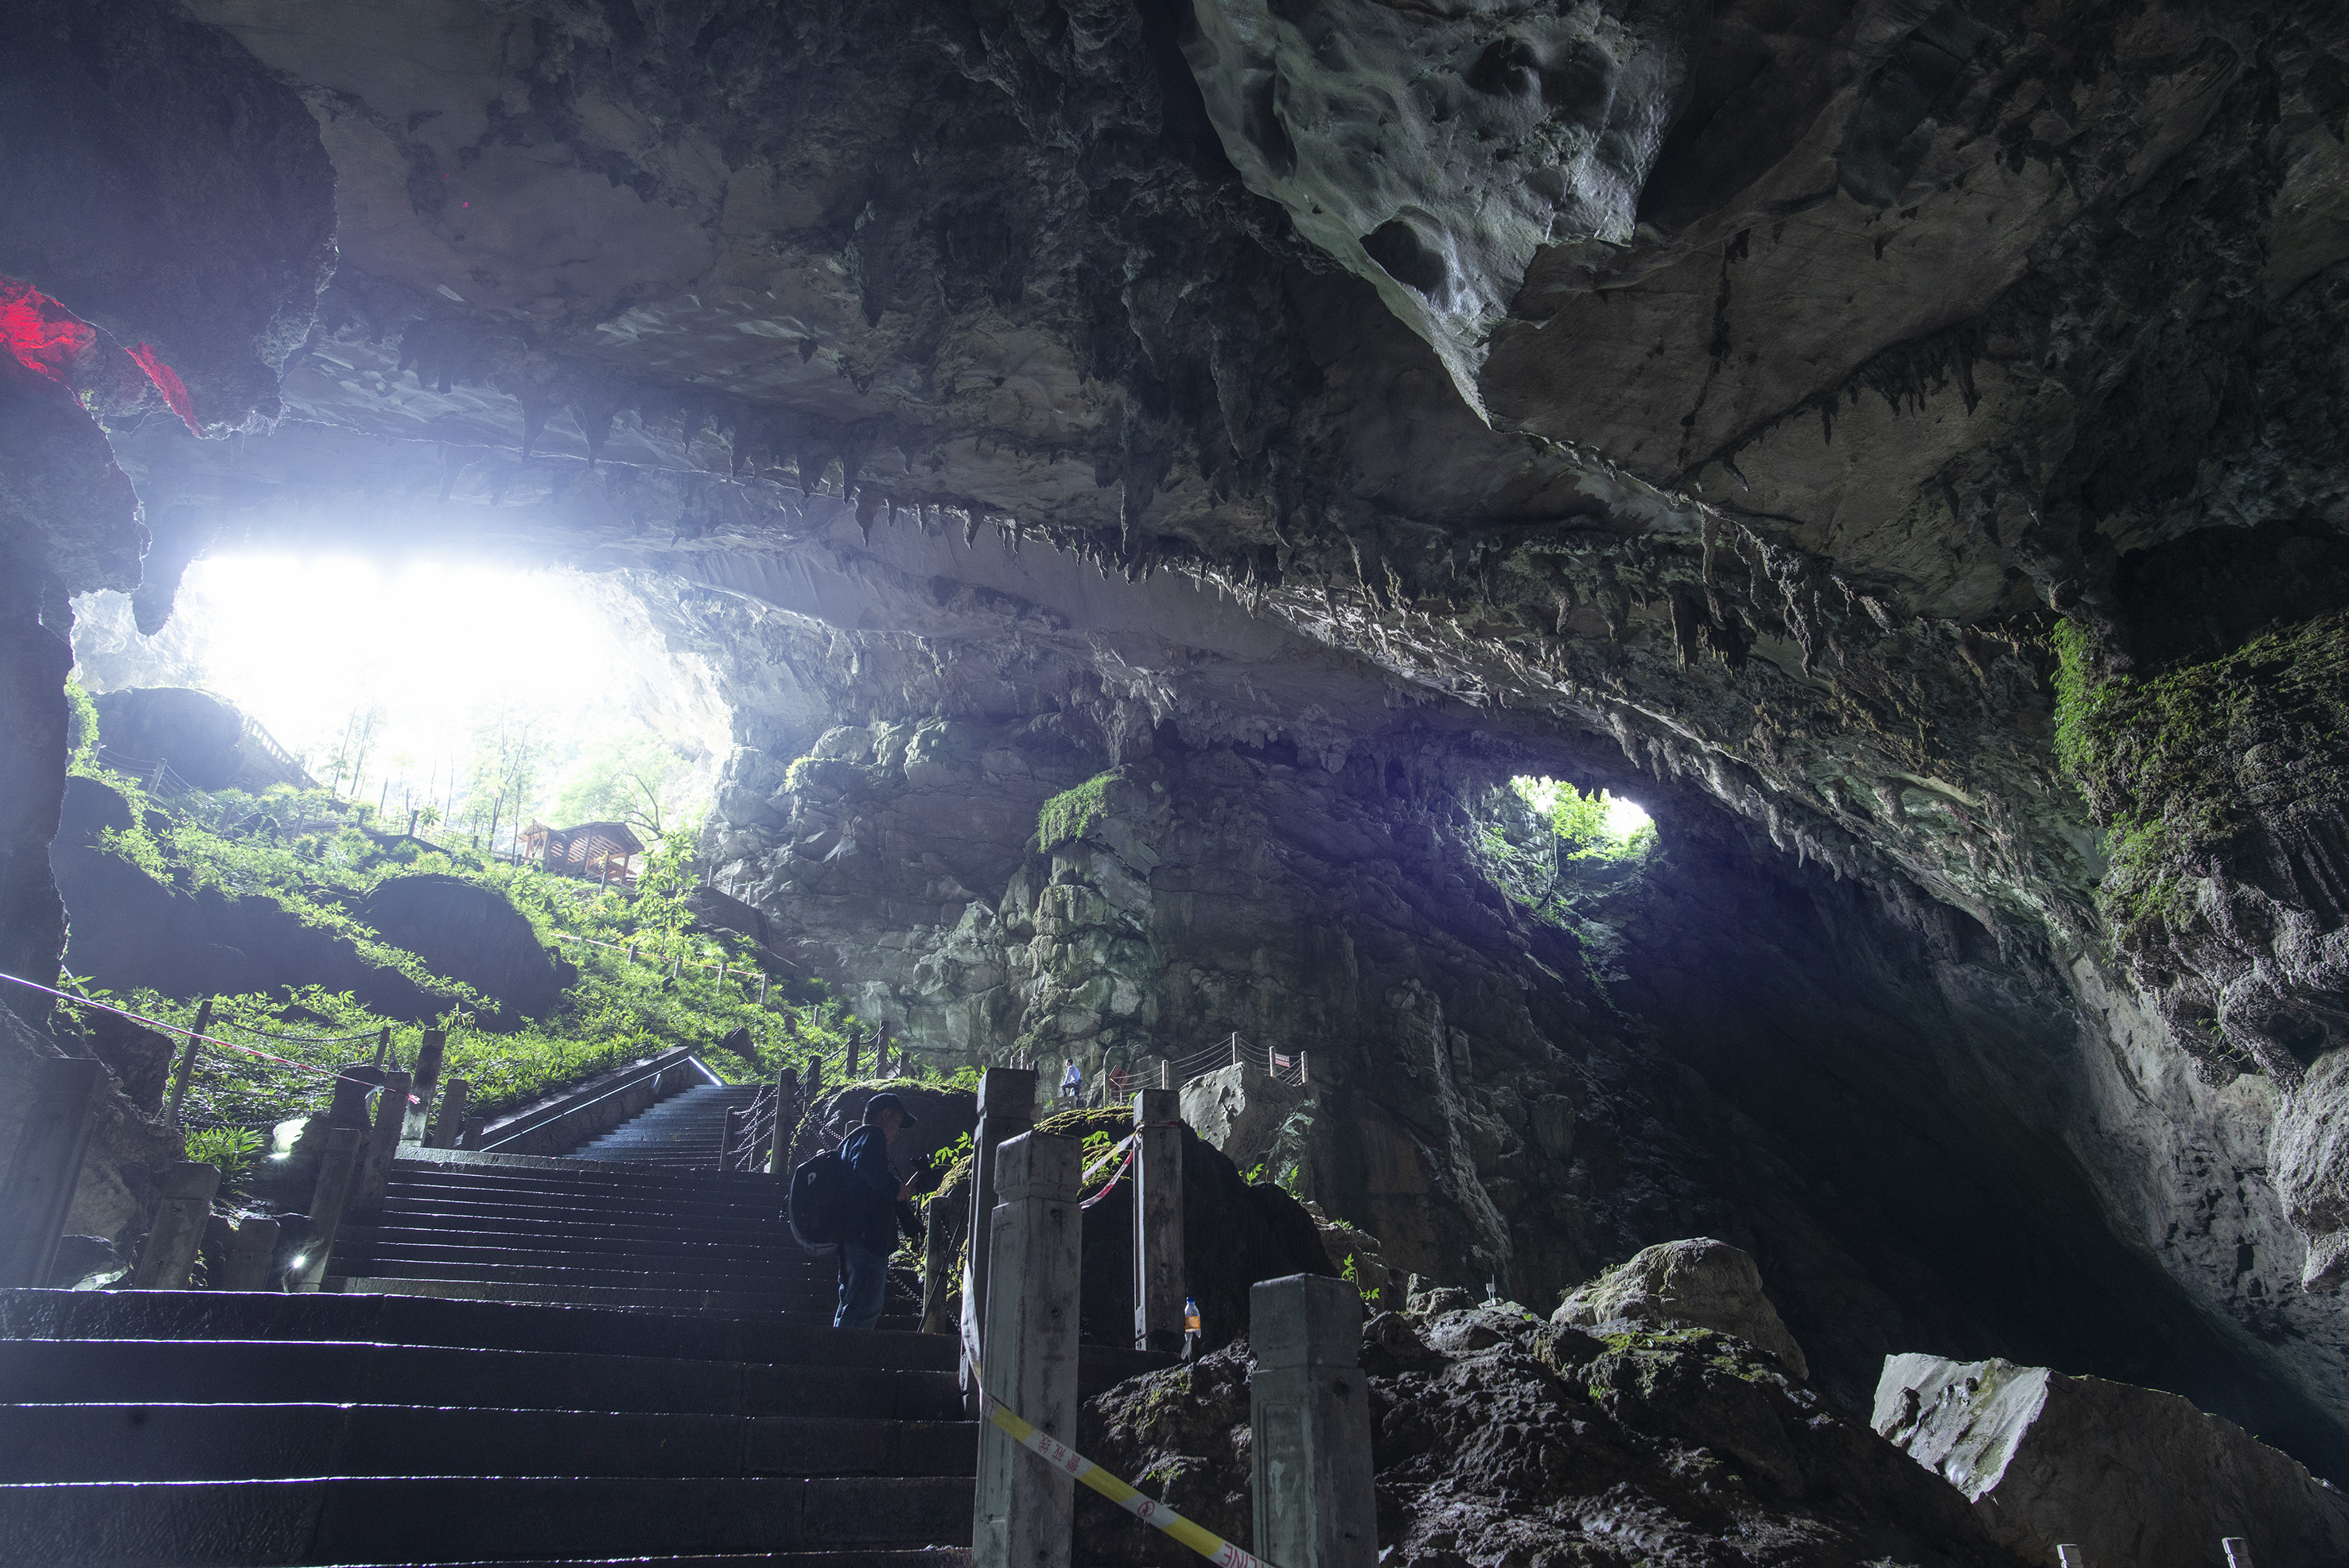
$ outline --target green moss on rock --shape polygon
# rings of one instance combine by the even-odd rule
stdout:
[[[2176,927],[2190,915],[2192,882],[2244,829],[2288,815],[2303,802],[2337,799],[2349,781],[2349,616],[2334,614],[2268,632],[2220,659],[2140,679],[2106,670],[2087,631],[2075,622],[2060,623],[2051,637],[2057,655],[2054,750],[2059,764],[2082,788],[2106,835],[2109,867],[2097,898],[2125,947],[2161,926]]]

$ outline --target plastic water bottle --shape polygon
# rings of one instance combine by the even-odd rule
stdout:
[[[1197,1304],[1195,1298],[1186,1295],[1184,1324],[1186,1338],[1196,1338],[1202,1332],[1201,1320]]]

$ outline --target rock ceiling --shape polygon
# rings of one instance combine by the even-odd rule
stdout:
[[[982,969],[1050,932],[1049,898],[1018,879],[1035,799],[1107,761],[1166,767],[1166,744],[1421,770],[1537,768],[1640,789],[1671,830],[1863,886],[1933,945],[2040,977],[2100,1088],[2064,1123],[2122,1231],[2152,1254],[2175,1215],[2216,1202],[2260,1237],[2262,1303],[2223,1238],[2160,1263],[2216,1316],[2264,1338],[2338,1409],[2349,1381],[2330,1282],[2349,1224],[2326,1062],[2345,1015],[2336,802],[2299,800],[2262,848],[2195,863],[2160,941],[2126,940],[2098,903],[2106,823],[2055,759],[2054,628],[2076,627],[2106,674],[2137,678],[2226,653],[2267,622],[2336,610],[2349,484],[2343,306],[2349,293],[2349,21],[2334,7],[1864,0],[1567,5],[1555,0],[995,0],[770,5],[705,0],[199,0],[18,11],[4,173],[0,271],[53,295],[103,335],[76,380],[144,504],[150,623],[185,560],[237,540],[329,539],[389,552],[454,547],[633,574],[655,622],[737,710],[735,766],[712,853],[770,910],[799,909],[874,821],[993,846],[898,858],[810,950],[924,928],[884,995],[969,1044]],[[92,491],[45,540],[63,589],[129,585],[127,501]],[[837,742],[835,795],[794,805],[781,768],[843,719],[878,737]],[[912,805],[930,746],[988,789]],[[1189,764],[1159,779],[1175,800],[1237,799]],[[178,402],[120,367],[135,345],[178,374]],[[1390,1009],[1440,1043],[1451,1026],[1401,990]],[[1294,798],[1264,817],[1313,833]]]

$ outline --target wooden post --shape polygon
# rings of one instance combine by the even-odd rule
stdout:
[[[1133,1096],[1134,1125],[1140,1142],[1134,1163],[1133,1203],[1134,1344],[1137,1348],[1179,1354],[1184,1346],[1185,1257],[1184,1241],[1183,1137],[1178,1092],[1165,1089],[1143,1089]]]
[[[626,957],[628,962],[633,963],[636,961],[638,944],[636,940],[632,939],[626,950]]]
[[[469,1080],[453,1076],[443,1090],[438,1115],[434,1121],[428,1147],[444,1149],[454,1149],[463,1123],[470,1093]]]
[[[164,1118],[165,1126],[175,1129],[181,1127],[182,1108],[191,1081],[200,1045],[198,1037],[208,1032],[214,1008],[215,998],[207,997],[199,1008],[194,1024],[183,1045]]]
[[[349,1204],[357,1213],[374,1213],[383,1202],[407,1113],[411,1075],[395,1069],[387,1074],[371,1135],[367,1141],[364,1158]]]
[[[384,1066],[389,1053],[391,1034],[391,1025],[386,1024],[380,1029],[372,1065],[379,1070]]]
[[[718,1150],[717,1169],[722,1173],[729,1168],[730,1155],[736,1145],[736,1127],[746,1113],[740,1108],[727,1108],[723,1116]]]
[[[1036,1075],[1031,1069],[991,1068],[984,1072],[976,1100],[976,1119],[973,1136],[972,1189],[963,1294],[963,1324],[966,1345],[985,1344],[987,1294],[991,1260],[988,1231],[997,1200],[994,1177],[999,1147],[1008,1140],[1029,1132],[1035,1121]],[[970,1392],[969,1367],[964,1366],[965,1389]]]
[[[31,1101],[0,1197],[0,1287],[46,1287],[78,1180],[105,1074],[104,1066],[93,1058],[64,1057],[41,1060],[33,1075]]]
[[[333,1245],[355,1189],[362,1133],[357,1127],[337,1127],[330,1129],[312,1199],[309,1216],[314,1234],[298,1265],[289,1272],[289,1290],[316,1292],[326,1272]]]
[[[254,1216],[244,1219],[235,1229],[224,1254],[219,1276],[210,1281],[212,1288],[236,1291],[258,1291],[269,1288],[268,1273],[280,1230],[278,1220]]]
[[[484,1116],[469,1115],[464,1119],[458,1147],[464,1149],[476,1150],[480,1148],[486,1120]]]
[[[1262,1561],[1288,1568],[1373,1568],[1377,1559],[1375,1500],[1366,1379],[1360,1369],[1362,1303],[1355,1286],[1342,1280],[1299,1274],[1257,1283],[1250,1293],[1250,1345],[1257,1368],[1250,1380],[1255,1551]]]
[[[760,978],[758,995],[758,1005],[763,1008],[767,1002],[769,981],[769,977],[762,971]]]
[[[182,1161],[169,1167],[162,1179],[156,1210],[135,1267],[127,1282],[129,1289],[184,1290],[203,1236],[221,1172],[210,1164]]]
[[[412,1080],[411,1091],[416,1102],[408,1107],[399,1133],[399,1142],[420,1144],[423,1140],[445,1050],[446,1035],[444,1031],[431,1029],[425,1031]]]
[[[862,1031],[852,1025],[847,1032],[844,1081],[852,1083],[856,1080],[862,1047]]]
[[[1065,1445],[1075,1440],[1078,1403],[1078,1337],[1081,1211],[1078,1204],[1081,1140],[1030,1131],[1001,1144],[994,1157],[997,1205],[991,1214],[985,1366],[987,1390],[1045,1434]],[[990,1422],[981,1422],[972,1541],[973,1568],[1070,1568],[1075,1490],[1067,1476]]]

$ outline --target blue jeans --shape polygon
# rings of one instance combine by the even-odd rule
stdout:
[[[882,1311],[886,1279],[887,1255],[849,1241],[840,1251],[840,1281],[838,1303],[833,1326],[864,1329],[875,1328]]]

